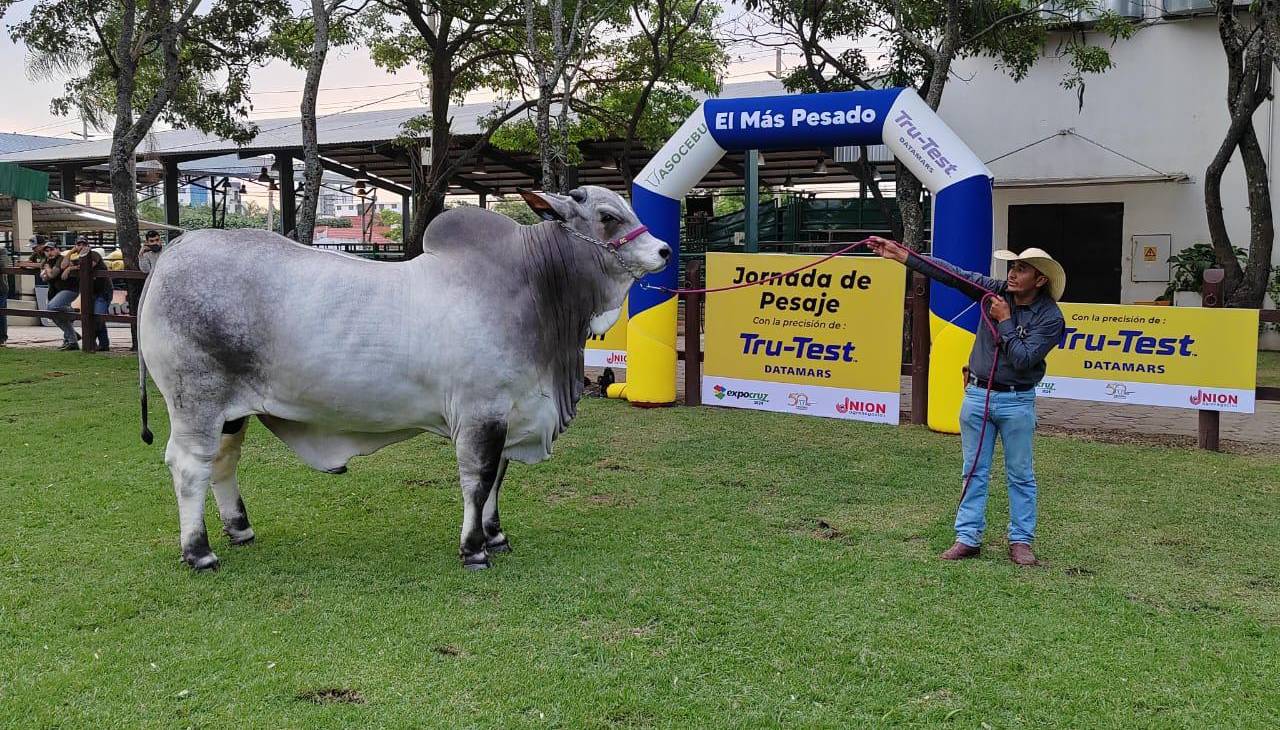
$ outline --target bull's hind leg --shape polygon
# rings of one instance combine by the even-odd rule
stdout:
[[[455,437],[455,442],[463,500],[463,519],[460,542],[460,554],[464,567],[471,571],[490,567],[489,554],[486,548],[486,536],[482,521],[483,511],[500,469],[506,434],[506,424],[496,420],[464,424]]]
[[[506,553],[512,550],[508,538],[502,530],[500,525],[499,506],[499,497],[501,488],[509,463],[509,459],[503,458],[500,462],[492,487],[484,504],[483,513],[483,525],[486,541],[486,549],[491,553]]]
[[[212,486],[225,533],[233,546],[248,544],[254,540],[255,535],[248,519],[246,510],[239,491],[236,471],[247,429],[247,418],[241,418],[226,423],[223,427],[219,450],[213,464],[212,477]]]
[[[218,557],[211,551],[204,523],[204,506],[219,448],[221,420],[217,418],[193,419],[190,414],[176,413],[171,409],[171,433],[166,450],[166,462],[171,471],[177,500],[180,529],[180,543],[183,560],[196,570],[213,570],[219,566]]]

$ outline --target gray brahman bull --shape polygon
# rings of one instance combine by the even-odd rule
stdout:
[[[146,421],[146,377],[148,370],[167,403],[171,432],[165,455],[177,497],[182,558],[197,571],[218,567],[202,518],[208,488],[212,486],[225,531],[234,546],[254,539],[235,475],[249,416],[255,415],[309,466],[330,473],[343,473],[349,460],[428,431],[454,440],[463,500],[460,556],[466,569],[488,568],[491,554],[511,549],[499,523],[498,497],[508,460],[534,463],[549,457],[553,441],[572,420],[583,387],[582,350],[589,335],[603,333],[614,323],[633,277],[663,269],[672,249],[640,225],[630,205],[610,190],[588,185],[565,196],[525,193],[526,199],[548,221],[528,227],[481,208],[460,208],[443,213],[426,230],[423,256],[403,263],[383,263],[312,249],[263,230],[203,230],[186,233],[160,256],[144,290],[139,325],[143,439],[152,442]]]

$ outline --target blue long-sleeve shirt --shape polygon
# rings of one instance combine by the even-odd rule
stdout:
[[[1017,305],[1007,291],[1007,282],[964,270],[935,257],[911,255],[907,261],[908,267],[978,300],[988,291],[1004,298],[1010,306],[1011,317],[997,325],[1000,341],[1000,356],[994,379],[997,384],[1012,386],[1034,386],[1042,380],[1046,371],[1045,357],[1061,341],[1065,325],[1064,318],[1056,301],[1044,290],[1028,305]],[[972,375],[987,379],[998,344],[985,324],[980,324],[968,366]]]

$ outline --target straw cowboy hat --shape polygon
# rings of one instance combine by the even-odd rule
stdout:
[[[1062,266],[1045,251],[1039,248],[1027,248],[1019,254],[1009,250],[997,250],[994,254],[995,258],[1006,261],[1023,261],[1037,270],[1049,280],[1049,292],[1054,301],[1060,301],[1066,286],[1066,275]]]

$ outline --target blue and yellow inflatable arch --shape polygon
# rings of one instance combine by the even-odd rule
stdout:
[[[885,143],[934,195],[933,254],[964,268],[989,273],[992,245],[992,178],[988,169],[912,89],[892,89],[704,101],[633,181],[633,205],[641,221],[679,252],[680,201],[728,151],[788,149]],[[675,402],[677,300],[672,295],[635,286],[629,294],[628,367],[625,398],[638,405],[663,405]],[[936,430],[957,432],[962,385],[960,372],[973,343],[978,321],[977,308],[965,311],[971,302],[955,291],[934,283],[930,292],[932,343],[928,424]],[[678,287],[677,266],[646,278],[646,283],[671,288]]]

